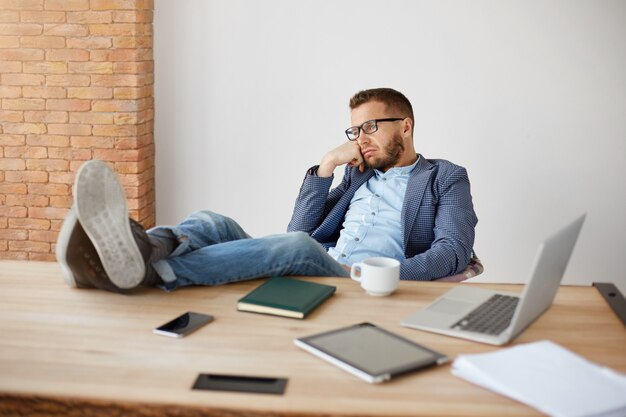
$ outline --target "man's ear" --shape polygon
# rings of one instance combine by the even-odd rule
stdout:
[[[413,127],[413,122],[411,118],[409,117],[408,117],[403,120],[403,134],[406,135],[412,135]]]

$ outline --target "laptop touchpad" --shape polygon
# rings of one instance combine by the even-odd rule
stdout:
[[[472,308],[475,304],[452,299],[443,298],[428,306],[427,310],[439,313],[455,315],[461,314],[467,311]]]

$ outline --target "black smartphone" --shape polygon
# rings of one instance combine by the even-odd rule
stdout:
[[[214,317],[211,315],[193,312],[186,312],[180,316],[154,329],[152,333],[178,338],[183,337],[196,330],[202,326],[213,321]]]

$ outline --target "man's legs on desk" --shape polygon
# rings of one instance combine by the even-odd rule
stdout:
[[[146,232],[138,223],[129,219],[123,190],[112,171],[102,161],[88,161],[78,172],[74,189],[74,204],[63,225],[57,244],[57,258],[63,269],[67,284],[81,288],[95,287],[118,292],[125,292],[141,286],[159,286],[167,290],[189,285],[214,285],[274,275],[346,276],[346,271],[325,252],[324,248],[302,231],[252,239],[233,219],[208,211],[195,212],[177,226],[160,226]]]

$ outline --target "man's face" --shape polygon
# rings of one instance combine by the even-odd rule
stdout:
[[[377,124],[378,128],[376,132],[369,134],[361,131],[357,141],[365,162],[368,167],[385,171],[392,167],[396,166],[404,154],[406,149],[405,142],[407,135],[405,131],[405,122],[401,121],[381,122]],[[401,117],[404,115],[398,114],[391,114],[384,103],[376,101],[370,101],[359,106],[353,109],[351,115],[351,120],[352,126],[359,126],[369,120]]]

